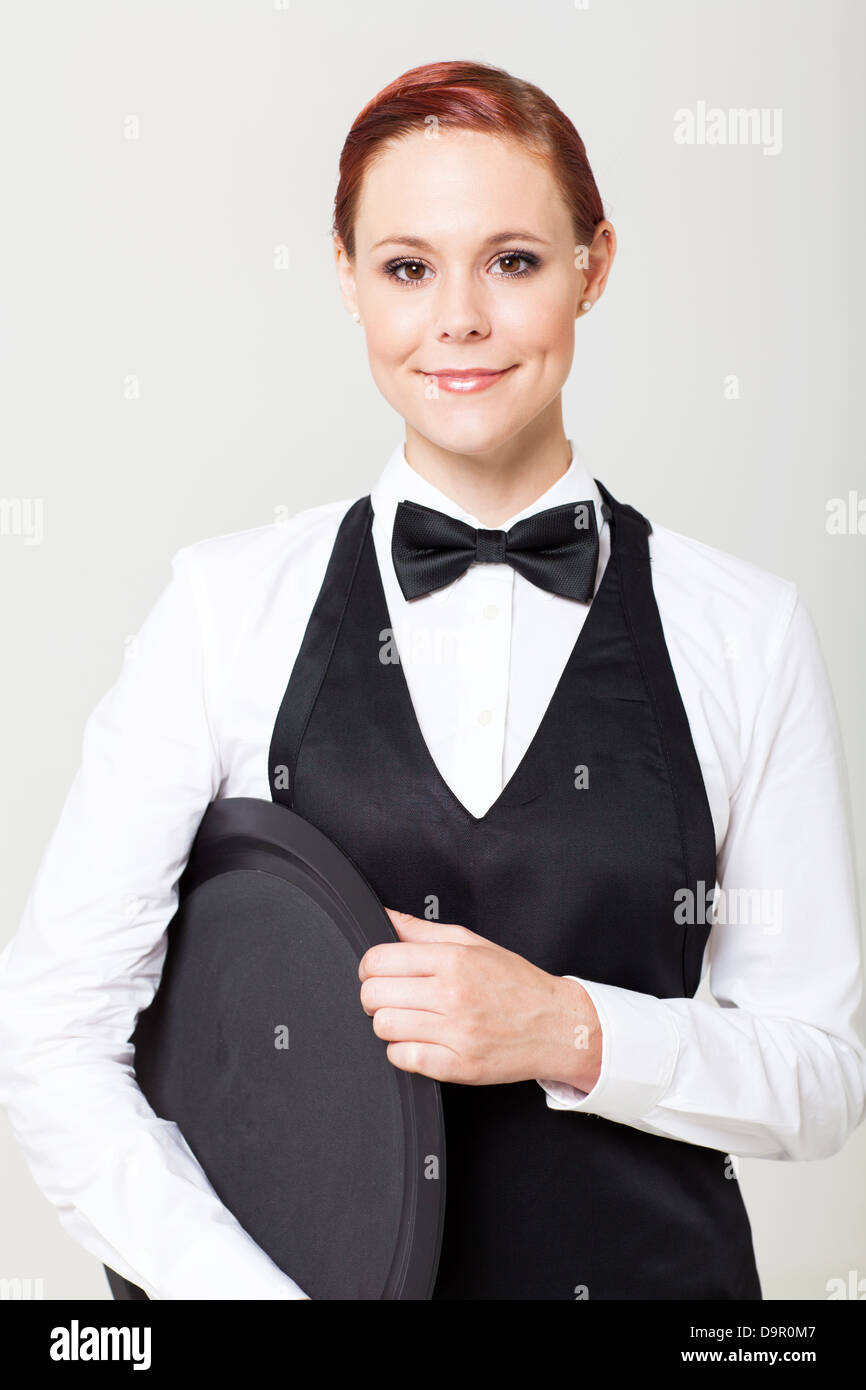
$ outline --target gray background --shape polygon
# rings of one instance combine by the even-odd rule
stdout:
[[[435,6],[223,0],[4,7],[0,44],[0,128],[3,132],[1,497],[42,503],[43,539],[32,546],[8,524],[0,538],[4,667],[0,751],[3,772],[0,940],[11,936],[80,757],[83,721],[119,672],[124,647],[169,578],[169,558],[177,546],[368,490],[403,429],[367,371],[362,335],[338,297],[329,230],[339,151],[353,117],[375,92],[411,65],[469,57],[501,65],[545,88],[581,132],[620,247],[604,299],[579,331],[574,367],[564,394],[564,426],[614,493],[662,523],[796,581],[817,623],[836,693],[848,758],[858,844],[866,831],[866,673],[862,624],[866,536],[827,534],[827,501],[866,490],[864,463],[864,7],[860,0],[603,0],[520,3],[438,0]],[[866,1125],[837,1157],[812,1163],[740,1162],[766,1298],[825,1298],[829,1278],[866,1277]],[[3,1115],[0,1119],[0,1277],[42,1278],[45,1298],[109,1296],[100,1265],[67,1237],[32,1180]],[[678,146],[673,139],[675,110],[707,106],[782,108],[782,152],[766,156],[760,146]],[[724,398],[727,374],[738,376],[740,399]],[[289,247],[288,268],[274,268],[277,246]],[[139,139],[124,138],[130,116],[139,121]],[[127,399],[127,378],[137,377],[140,395]]]

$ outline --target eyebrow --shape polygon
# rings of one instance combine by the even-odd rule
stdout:
[[[490,235],[481,245],[486,246],[512,241],[532,241],[545,245],[551,244],[544,239],[524,230],[507,230]],[[370,249],[374,251],[384,245],[391,243],[403,244],[430,253],[435,249],[432,244],[422,238],[406,234],[393,234],[378,241]]]

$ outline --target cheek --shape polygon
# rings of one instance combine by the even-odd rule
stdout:
[[[407,363],[416,360],[419,351],[417,334],[408,332],[406,320],[395,317],[390,323],[377,318],[374,328],[367,328],[366,343],[369,370],[377,388],[385,400],[399,413],[407,411],[415,399],[422,399],[422,378],[408,370]]]
[[[410,337],[405,319],[397,314],[375,314],[375,318],[367,318],[366,323],[367,351],[373,364],[375,360],[387,367],[397,363],[405,357],[410,345]]]
[[[508,310],[501,325],[518,352],[528,360],[535,360],[542,365],[545,358],[555,363],[570,360],[574,344],[574,317],[570,310],[570,295],[563,290],[563,294],[554,294],[522,304]]]
[[[362,315],[368,354],[372,365],[377,363],[386,369],[395,368],[417,351],[419,339],[423,341],[424,336],[422,315],[418,310],[413,313],[413,306],[399,303],[400,298],[412,299],[413,290],[408,290],[380,296],[370,294],[367,298],[367,310]]]
[[[411,304],[404,307],[399,304],[375,307],[368,313],[365,323],[368,365],[375,384],[385,400],[401,414],[423,404],[425,387],[423,378],[410,367],[424,360],[424,345],[430,341],[430,333],[420,308],[414,312]],[[410,299],[414,291],[402,291],[403,297]]]

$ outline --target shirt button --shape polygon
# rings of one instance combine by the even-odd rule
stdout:
[[[491,721],[493,717],[493,713],[488,708],[479,712],[478,717],[478,722],[483,725],[488,725]]]
[[[499,614],[499,607],[495,604],[489,604],[483,610],[483,614],[486,619],[495,619]]]

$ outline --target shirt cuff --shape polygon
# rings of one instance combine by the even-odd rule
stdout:
[[[270,1259],[262,1249],[242,1230],[219,1223],[185,1250],[160,1282],[159,1290],[145,1289],[151,1300],[299,1300],[307,1297],[306,1293]]]
[[[599,1077],[590,1092],[581,1091],[567,1083],[553,1080],[538,1080],[539,1084],[547,1094],[547,1106],[552,1109],[591,1112],[623,1123],[640,1119],[657,1105],[669,1088],[679,1052],[679,1036],[673,1015],[657,997],[607,984],[603,984],[568,975],[563,978],[577,980],[588,993],[597,1011],[602,1031],[602,1056]]]

